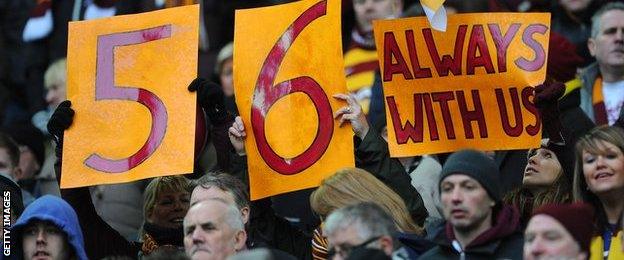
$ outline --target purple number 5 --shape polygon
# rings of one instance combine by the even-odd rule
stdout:
[[[125,100],[138,102],[146,107],[150,112],[152,121],[151,128],[148,138],[140,149],[134,154],[129,157],[121,159],[112,159],[104,158],[97,154],[93,153],[84,162],[87,166],[99,171],[111,173],[121,173],[129,170],[137,166],[151,156],[161,143],[165,135],[167,124],[167,112],[163,102],[153,93],[147,90],[140,88],[121,86],[115,86],[114,81],[114,49],[119,46],[124,46],[138,44],[171,37],[171,24],[137,31],[110,34],[98,36],[97,45],[97,64],[96,73],[95,96],[95,100]]]

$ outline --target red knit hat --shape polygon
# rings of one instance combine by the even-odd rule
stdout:
[[[594,209],[588,204],[580,202],[571,204],[547,204],[533,211],[533,216],[543,214],[547,215],[552,217],[562,224],[566,229],[574,238],[580,246],[581,251],[585,252],[589,252],[590,244],[593,233],[593,227]]]

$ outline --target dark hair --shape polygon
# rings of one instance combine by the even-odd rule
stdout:
[[[249,207],[250,201],[248,190],[247,186],[239,179],[229,174],[216,172],[211,172],[194,181],[193,180],[194,189],[198,186],[205,189],[216,187],[224,191],[231,193],[234,199],[238,209]]]
[[[529,220],[533,210],[538,208],[543,205],[548,204],[559,204],[572,202],[572,192],[571,194],[572,182],[571,177],[572,171],[570,167],[566,167],[567,159],[572,159],[572,155],[569,153],[562,153],[561,149],[557,150],[550,147],[542,145],[540,148],[536,149],[530,149],[527,153],[527,166],[533,153],[539,149],[546,149],[554,154],[561,167],[560,171],[558,175],[551,185],[545,190],[536,194],[531,193],[529,189],[524,184],[505,195],[504,200],[507,204],[516,206],[520,212],[522,224],[526,224]],[[566,148],[564,147],[554,147],[557,148]]]
[[[549,188],[546,190],[537,194],[532,194],[527,187],[520,187],[508,193],[504,198],[504,202],[517,207],[521,215],[521,219],[522,223],[527,223],[534,209],[536,209],[543,205],[550,204],[560,204],[572,202],[571,186],[562,173],[561,173]]]
[[[19,147],[15,141],[7,134],[3,132],[0,132],[0,148],[4,148],[7,149],[11,162],[13,167],[17,167],[19,163],[20,153]]]

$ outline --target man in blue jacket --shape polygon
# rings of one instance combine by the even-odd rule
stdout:
[[[11,229],[11,233],[13,240],[14,250],[11,250],[11,255],[15,256],[19,259],[67,259],[86,260],[87,258],[84,249],[83,237],[76,213],[68,203],[58,197],[47,195],[36,200],[30,205],[25,210]]]

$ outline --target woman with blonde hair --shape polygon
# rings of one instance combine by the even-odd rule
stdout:
[[[344,168],[339,170],[333,175],[323,180],[320,185],[310,196],[310,202],[312,210],[319,215],[322,220],[326,217],[333,211],[339,208],[361,202],[372,202],[378,205],[391,215],[398,230],[403,233],[421,236],[424,234],[423,228],[418,226],[412,219],[403,200],[391,189],[370,173],[364,170],[357,168]],[[321,226],[314,230],[312,243],[314,259],[326,259],[327,253],[327,239],[323,236]]]
[[[147,186],[144,193],[144,204],[143,211],[144,221],[142,227],[139,232],[139,241],[142,242],[141,252],[149,254],[162,246],[171,247],[179,247],[183,245],[182,234],[183,234],[182,225],[184,217],[190,206],[190,193],[192,190],[192,186],[189,180],[183,176],[166,176],[154,178]]]
[[[360,202],[372,202],[376,203],[389,213],[393,218],[398,229],[403,232],[421,234],[423,233],[423,229],[414,223],[409,214],[404,202],[397,194],[367,171],[357,168],[343,168],[331,176],[323,180],[321,184],[310,196],[310,200],[311,206],[315,213],[323,218],[329,215],[333,210]]]
[[[624,209],[624,130],[617,126],[602,126],[594,129],[578,141],[576,145],[576,155],[575,174],[573,184],[573,194],[575,200],[588,203],[594,206],[596,218],[594,222],[596,236],[593,240],[590,249],[592,259],[624,259],[624,254],[619,248],[621,237],[617,235],[621,230],[620,223]]]

